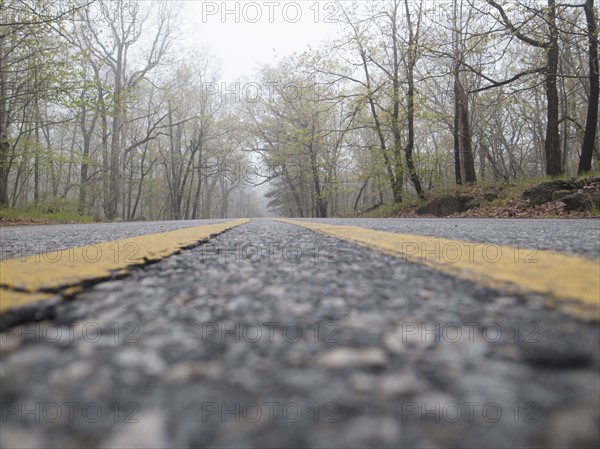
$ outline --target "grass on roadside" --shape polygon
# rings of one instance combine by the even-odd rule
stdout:
[[[9,208],[0,208],[0,223],[5,224],[25,224],[78,223],[89,223],[94,222],[93,217],[87,216],[82,216],[73,212],[47,212],[36,210],[21,210]]]

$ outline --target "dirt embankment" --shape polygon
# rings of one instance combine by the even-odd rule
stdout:
[[[381,211],[383,215],[391,217],[440,217],[463,218],[600,218],[600,177],[586,177],[581,178],[557,179],[534,185],[520,187],[509,184],[462,186],[453,192],[446,192],[414,205],[384,212],[384,208],[376,208],[363,215],[374,217]]]

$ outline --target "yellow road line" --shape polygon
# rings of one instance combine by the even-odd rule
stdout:
[[[341,226],[307,221],[287,220],[278,220],[286,223],[301,226],[327,235],[361,244],[404,259],[413,262],[421,263],[451,275],[493,287],[501,287],[512,286],[522,290],[546,294],[559,299],[574,299],[588,306],[598,307],[600,303],[600,262],[573,255],[543,250],[527,249],[514,247],[384,231],[352,226]]]
[[[175,253],[184,248],[247,222],[247,218],[222,223],[192,227],[157,234],[137,236],[129,238],[54,251],[0,262],[0,313],[26,303],[46,299],[51,296],[47,292],[69,291],[68,287],[92,280],[105,279],[116,273],[122,273],[128,267],[162,259]]]

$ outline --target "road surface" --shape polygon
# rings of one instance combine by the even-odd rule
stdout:
[[[600,441],[599,299],[600,295],[600,221],[594,220],[298,220],[290,222],[254,218],[249,221],[216,220],[210,221],[21,227],[2,228],[0,368],[1,418],[0,447],[394,447],[417,448],[484,447],[599,447]]]

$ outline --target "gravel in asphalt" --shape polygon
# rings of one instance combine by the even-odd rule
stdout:
[[[1,447],[395,447],[418,448],[481,447],[597,447],[600,442],[598,323],[574,318],[551,308],[539,295],[516,295],[479,286],[384,254],[283,223],[259,220],[233,229],[197,247],[131,273],[129,277],[100,284],[55,308],[53,320],[23,324],[1,334],[0,376],[2,397]]]

